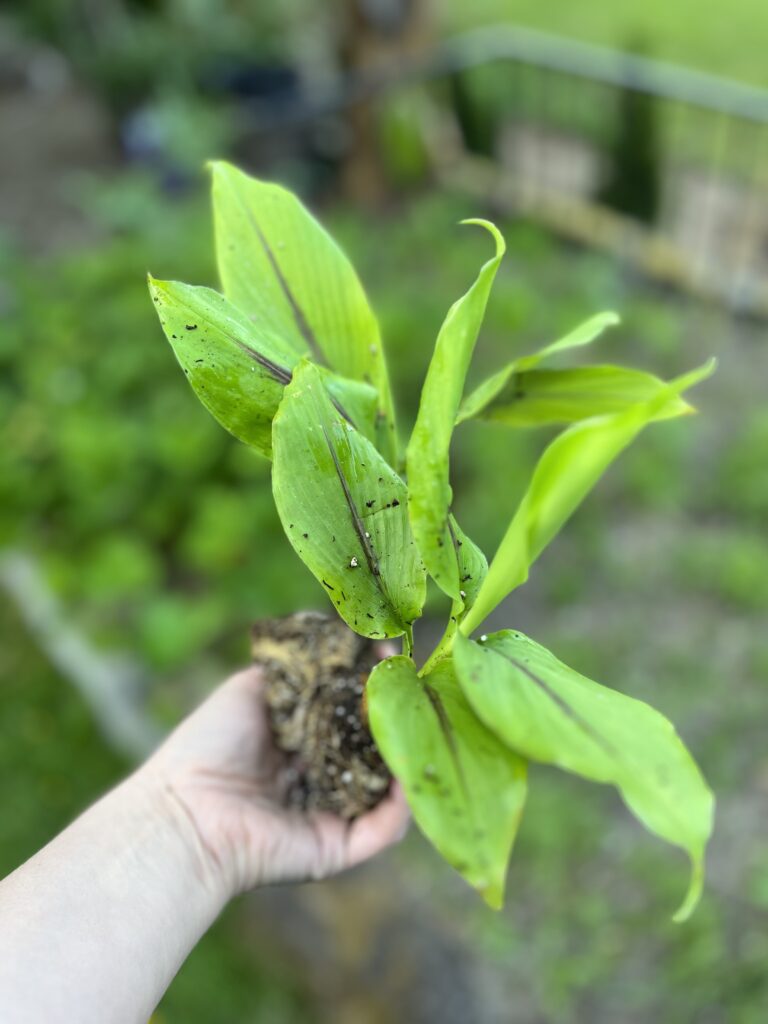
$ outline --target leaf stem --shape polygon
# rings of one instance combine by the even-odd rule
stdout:
[[[403,634],[403,654],[412,658],[414,645],[412,625],[409,624],[405,626],[405,630]]]
[[[437,645],[427,659],[418,676],[426,675],[434,668],[438,661],[449,655],[458,626],[460,614],[463,609],[463,602],[459,600],[452,603],[450,615],[443,634]]]

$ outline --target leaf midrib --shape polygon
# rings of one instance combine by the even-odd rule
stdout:
[[[580,725],[594,741],[607,748],[608,753],[618,761],[623,761],[626,767],[631,770],[632,766],[632,759],[628,760],[605,739],[598,734],[592,727],[561,695],[557,693],[543,680],[537,676],[516,659],[494,648],[488,648],[494,653],[499,655],[530,678],[561,711]],[[670,803],[664,790],[653,787],[643,781],[642,771],[635,779],[636,785],[638,779],[652,799],[658,801],[664,805],[670,818],[677,824],[682,834],[689,834],[689,829],[678,815],[676,806]],[[612,779],[611,784],[623,790],[622,784]]]
[[[382,578],[377,555],[375,551],[370,537],[367,538],[362,516],[356,505],[342,466],[326,427],[322,424],[322,430],[344,497],[349,512],[352,525],[362,549],[370,572],[377,588],[385,602],[392,618],[405,630],[405,625],[397,611]]]

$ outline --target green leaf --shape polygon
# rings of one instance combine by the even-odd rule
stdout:
[[[448,524],[452,493],[449,480],[449,451],[451,438],[469,364],[482,321],[491,287],[505,248],[501,234],[490,222],[475,220],[462,222],[484,226],[493,236],[496,244],[496,255],[484,265],[470,290],[452,306],[441,328],[422,392],[418,416],[407,448],[407,475],[409,487],[409,512],[414,534],[425,565],[439,587],[455,601],[459,600],[460,574]]]
[[[583,421],[568,428],[547,447],[534,471],[531,482],[490,565],[487,576],[474,604],[461,624],[462,634],[469,635],[510,591],[525,582],[530,566],[563,525],[610,464],[673,398],[711,374],[716,364],[712,361],[668,384],[649,401],[633,405],[626,411]]]
[[[272,420],[299,357],[282,339],[263,324],[259,327],[219,293],[208,288],[150,278],[149,289],[164,332],[183,370],[200,401],[225,429],[266,457],[271,456]],[[342,378],[323,370],[325,383],[338,409],[371,440],[375,438],[376,392],[370,385]]]
[[[532,370],[512,373],[496,397],[477,408],[468,404],[458,420],[473,416],[518,427],[571,423],[596,416],[620,412],[637,403],[651,400],[666,384],[652,374],[639,370],[609,365],[600,365],[560,370]],[[692,407],[677,395],[658,411],[656,419],[665,419],[692,412]]]
[[[458,686],[450,659],[442,662],[425,678],[420,678],[411,659],[399,655],[381,662],[368,678],[367,695],[370,724],[376,742],[393,775],[400,781],[418,826],[446,860],[478,891],[492,908],[499,909],[503,903],[506,868],[526,797],[526,763],[508,749],[476,717]]]
[[[282,525],[294,549],[321,583],[343,618],[356,632],[369,637],[396,636],[410,632],[411,624],[421,613],[427,580],[408,523],[406,486],[371,443],[344,419],[329,399],[319,369],[304,359],[296,369],[273,422],[273,494]]]
[[[291,374],[290,369],[297,358],[277,334],[262,326],[257,332],[254,324],[221,295],[211,289],[149,278],[149,288],[164,331],[185,374],[198,397],[211,414],[232,434],[264,455],[269,456],[271,449],[271,423]]]
[[[609,327],[619,325],[620,317],[614,312],[609,311],[597,314],[582,323],[568,334],[528,356],[522,357],[516,361],[516,368],[521,371],[533,369],[543,360],[564,351],[590,344],[595,340]]]
[[[454,647],[454,659],[460,684],[475,713],[509,748],[534,761],[554,765],[594,781],[616,785],[628,807],[650,831],[685,850],[691,859],[692,875],[688,893],[675,918],[681,920],[689,915],[698,901],[702,889],[704,851],[712,829],[714,799],[697,767],[669,721],[647,704],[593,682],[556,659],[553,654],[521,633],[503,629],[477,643],[458,635]]]
[[[377,441],[378,409],[378,397],[375,389],[370,385],[343,377],[319,367],[321,378],[330,397],[338,412],[362,434],[375,445]]]
[[[298,357],[307,354],[345,377],[371,384],[379,395],[379,447],[391,463],[395,458],[394,411],[378,326],[358,277],[345,254],[293,194],[280,186],[255,180],[224,161],[212,162],[214,217],[218,266],[225,294],[243,312],[282,338]]]
[[[449,534],[455,551],[459,574],[460,593],[459,610],[468,610],[474,603],[487,573],[488,567],[487,559],[482,551],[464,532],[460,527],[452,513],[449,517]]]
[[[477,416],[512,383],[512,378],[526,371],[533,370],[544,359],[570,349],[587,345],[600,336],[605,329],[620,323],[618,315],[612,312],[603,312],[590,318],[565,336],[532,354],[514,360],[480,384],[463,402],[457,417],[457,423]]]

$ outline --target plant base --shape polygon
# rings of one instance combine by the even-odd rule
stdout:
[[[306,810],[325,810],[351,820],[374,807],[387,792],[391,778],[369,731],[364,710],[364,688],[368,675],[378,659],[373,642],[356,635],[337,618],[309,611],[280,619],[262,620],[252,629],[252,656],[265,672],[265,696],[275,743],[289,758],[287,801],[289,805]]]

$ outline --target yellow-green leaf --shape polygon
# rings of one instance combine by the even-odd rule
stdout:
[[[481,720],[511,749],[533,761],[554,765],[593,781],[616,785],[628,807],[650,831],[688,852],[693,871],[688,893],[675,918],[684,919],[693,910],[701,894],[705,848],[712,829],[714,799],[695,763],[669,721],[645,703],[593,682],[559,661],[551,652],[519,632],[504,630],[485,637],[480,644],[457,635],[454,647],[454,659],[459,682],[467,699]]]
[[[458,685],[450,660],[442,661],[426,678],[420,678],[411,659],[398,655],[379,664],[368,679],[367,692],[370,725],[377,744],[393,775],[401,782],[417,824],[441,854],[480,894],[493,909],[502,907],[507,864],[524,805],[526,793],[526,762],[506,747],[475,715]]]
[[[603,312],[592,317],[558,340],[529,355],[517,358],[485,380],[463,401],[457,417],[457,423],[477,416],[506,389],[514,376],[535,369],[541,361],[567,350],[588,345],[598,338],[606,328],[619,324],[619,317],[614,312]]]
[[[513,372],[495,397],[475,409],[469,404],[460,412],[459,421],[472,416],[517,427],[524,427],[571,423],[596,416],[620,412],[634,404],[652,399],[667,384],[652,374],[634,369],[610,365],[599,365],[558,370],[540,369]],[[674,396],[657,414],[657,419],[665,419],[692,412],[692,407],[679,396]]]
[[[423,388],[416,422],[407,449],[407,473],[409,492],[409,512],[415,538],[427,569],[441,589],[455,601],[460,599],[460,573],[448,525],[452,494],[449,478],[449,456],[450,442],[467,372],[496,272],[505,250],[503,238],[494,225],[486,221],[465,221],[483,226],[493,235],[496,245],[495,257],[485,263],[472,287],[451,307],[438,335],[434,352]]]
[[[621,319],[615,312],[607,311],[592,316],[561,338],[530,355],[519,358],[517,362],[517,370],[528,370],[534,368],[543,360],[564,351],[590,344],[595,340],[609,327],[618,325]]]
[[[632,405],[623,412],[582,421],[568,428],[547,447],[535,469],[531,482],[491,562],[487,575],[473,606],[461,624],[461,632],[468,636],[510,591],[525,582],[530,566],[567,520],[611,463],[671,400],[712,373],[716,365],[713,359],[701,368],[693,371],[668,384],[649,401]]]

